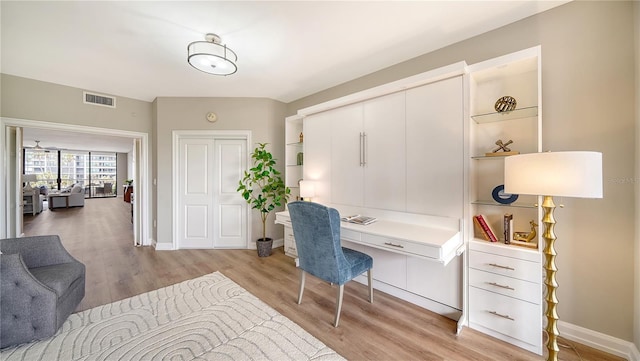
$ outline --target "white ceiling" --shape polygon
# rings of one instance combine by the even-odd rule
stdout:
[[[3,1],[1,5],[1,64],[3,73],[76,87],[101,93],[151,101],[157,97],[263,97],[289,102],[339,84],[502,26],[568,2],[567,0],[551,1],[236,1]],[[225,77],[209,75],[190,67],[186,61],[187,44],[204,39],[204,34],[210,32],[220,35],[223,43],[238,54],[238,73]]]

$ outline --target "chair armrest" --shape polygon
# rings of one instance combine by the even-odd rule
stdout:
[[[13,344],[25,342],[35,338],[41,338],[55,333],[57,327],[56,320],[56,312],[57,296],[54,290],[43,284],[31,275],[19,254],[1,254],[0,259],[0,312],[1,321],[0,338],[0,347],[5,347]]]
[[[46,235],[44,236],[38,236],[4,239],[0,240],[0,250],[4,254],[12,254],[17,253],[21,255],[24,263],[27,268],[31,268],[47,266],[63,263],[80,262],[69,254],[62,244],[58,235]]]

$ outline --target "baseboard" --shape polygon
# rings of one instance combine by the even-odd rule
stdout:
[[[558,329],[562,337],[594,348],[626,359],[630,361],[640,361],[640,353],[637,347],[631,342],[617,338],[562,321],[558,321]]]
[[[156,240],[152,240],[152,246],[158,251],[170,250],[174,250],[173,245],[170,243],[158,243]],[[283,247],[284,245],[284,241],[282,238],[273,241],[272,248]],[[256,247],[255,242],[251,242],[248,249],[256,249]]]
[[[155,240],[152,240],[152,245],[155,249],[156,251],[160,251],[173,250],[173,245],[170,243],[159,243]]]

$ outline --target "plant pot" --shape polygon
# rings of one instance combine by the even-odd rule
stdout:
[[[271,255],[272,247],[273,240],[270,238],[261,238],[256,241],[256,244],[259,258],[260,257],[267,257]]]

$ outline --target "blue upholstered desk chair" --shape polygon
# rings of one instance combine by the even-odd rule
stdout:
[[[339,286],[336,301],[336,310],[334,326],[338,326],[342,305],[345,283],[365,272],[368,272],[369,296],[369,301],[373,303],[372,269],[373,259],[364,253],[341,247],[340,236],[340,217],[337,210],[316,203],[297,201],[289,204],[288,206],[298,253],[301,278],[298,300],[298,304],[301,304],[305,283],[305,275],[308,273],[323,280]]]

